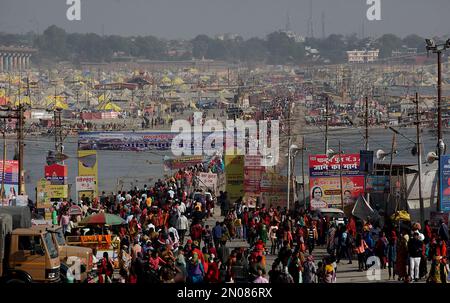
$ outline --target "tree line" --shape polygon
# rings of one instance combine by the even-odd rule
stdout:
[[[332,34],[324,39],[308,38],[300,42],[282,31],[272,32],[264,38],[253,37],[246,40],[239,36],[232,39],[224,39],[212,38],[206,35],[199,35],[190,40],[182,41],[161,39],[150,35],[146,36],[132,36],[126,37],[115,35],[100,36],[94,33],[68,33],[63,29],[53,25],[39,35],[32,32],[25,34],[12,34],[0,33],[0,45],[23,45],[35,47],[39,50],[35,60],[54,60],[70,61],[77,64],[82,61],[103,62],[109,62],[115,59],[117,54],[122,56],[154,60],[173,60],[206,59],[223,60],[236,63],[241,62],[273,64],[300,64],[313,60],[313,56],[304,47],[317,49],[319,53],[314,60],[336,63],[346,62],[346,50],[375,48],[380,49],[380,58],[391,57],[393,51],[406,47],[411,48],[416,48],[419,53],[425,51],[424,38],[417,35],[410,35],[402,38],[392,34],[386,34],[376,39],[364,38],[358,38],[356,34],[346,35]]]

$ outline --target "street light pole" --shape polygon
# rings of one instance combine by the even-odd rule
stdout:
[[[420,220],[421,224],[424,224],[425,217],[424,212],[424,205],[422,193],[422,179],[421,175],[422,171],[421,166],[422,165],[421,160],[421,153],[420,132],[420,126],[419,105],[419,99],[417,91],[415,95],[416,118],[416,136],[417,144],[416,142],[417,153],[418,171],[419,193],[420,216]]]
[[[291,173],[291,152],[290,141],[290,137],[289,139],[288,158],[288,181],[287,198],[287,209],[289,212],[290,200],[290,191]]]
[[[368,124],[369,116],[368,99],[367,95],[365,98],[365,148],[367,152],[369,149],[369,122]]]
[[[304,136],[302,136],[302,141],[301,156],[301,160],[302,168],[301,166],[302,174],[302,193],[304,206],[306,209],[306,203],[305,186],[305,179],[304,162],[304,157],[305,145]]]
[[[290,143],[291,141],[289,137],[288,160],[288,178],[287,176],[288,182],[287,202],[287,209],[289,212],[290,206],[290,200],[291,182],[293,181],[292,174],[292,166],[291,161],[294,161],[294,159],[291,160],[291,158],[296,157],[292,155],[292,151],[295,151],[296,154],[299,149],[298,146],[293,144],[294,145],[290,145]],[[294,189],[295,191],[295,186]]]
[[[5,164],[7,156],[7,152],[6,147],[7,149],[6,140],[6,119],[2,119],[4,120],[4,128],[2,132],[3,136],[3,152],[2,171],[2,175],[1,192],[1,196],[2,204],[3,206],[3,202],[6,196],[5,189]]]
[[[366,94],[365,101],[365,150],[368,151],[369,151],[369,106],[368,97]],[[368,192],[367,191],[366,196],[367,203],[370,203],[370,193]]]
[[[326,120],[325,137],[325,154],[327,154],[328,148],[328,120],[329,104],[329,100],[328,96],[325,96],[326,100],[326,112],[325,116]]]
[[[340,185],[340,189],[341,205],[343,212],[344,210],[344,193],[342,175],[342,159],[341,142],[339,139],[339,171]]]
[[[18,118],[19,125],[18,134],[19,156],[18,166],[19,174],[19,183],[18,194],[21,195],[25,195],[26,193],[24,175],[25,174],[24,167],[24,114],[24,110],[23,105],[19,105],[18,113],[19,115],[19,120]]]
[[[291,177],[292,187],[292,194],[294,202],[295,203],[298,199],[297,193],[296,190],[296,181],[295,168],[296,158],[298,151],[297,149],[292,155],[292,161],[291,165],[292,165],[291,171],[292,171]]]
[[[442,83],[441,74],[442,73],[441,68],[441,51],[437,51],[438,76],[437,89],[437,97],[438,119],[437,125],[438,131],[438,155],[439,159],[438,164],[438,168],[437,191],[437,212],[440,212],[441,208],[441,184],[440,180],[441,176],[440,177],[441,167],[441,159],[442,151],[440,147],[440,144],[442,140],[442,114],[441,91],[441,87]]]
[[[393,161],[393,157],[396,146],[396,133],[394,132],[392,140],[392,143],[390,155],[389,174],[389,185],[390,187],[388,197],[385,204],[385,214],[389,213],[388,212],[388,204],[391,196],[392,188],[392,175]]]
[[[441,44],[437,44],[431,39],[425,39],[426,43],[426,47],[427,51],[431,51],[437,54],[438,75],[437,88],[437,108],[438,112],[437,123],[438,141],[437,148],[438,149],[437,153],[439,162],[438,161],[437,182],[437,201],[436,208],[439,213],[441,210],[441,186],[440,182],[441,164],[441,156],[445,147],[442,137],[442,106],[441,97],[442,75],[442,69],[441,56],[443,51],[450,48],[450,38],[445,43]]]

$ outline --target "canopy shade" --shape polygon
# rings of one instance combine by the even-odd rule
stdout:
[[[104,213],[99,213],[87,217],[82,220],[79,224],[82,225],[106,225],[104,224],[111,225],[120,225],[125,223],[125,220],[124,220],[120,217],[116,215]]]
[[[82,211],[80,207],[76,205],[72,205],[69,209],[68,213],[69,213],[70,216],[77,215],[81,215],[82,213]]]

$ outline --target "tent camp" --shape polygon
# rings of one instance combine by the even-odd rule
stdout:
[[[120,112],[122,111],[121,107],[120,107],[112,102],[108,102],[98,107],[99,110],[104,110],[109,111]]]

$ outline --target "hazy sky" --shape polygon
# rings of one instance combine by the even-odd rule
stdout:
[[[31,30],[41,32],[50,25],[54,24],[63,28],[69,32],[91,32],[124,35],[153,35],[163,38],[192,38],[199,34],[213,35],[227,32],[240,34],[245,38],[256,36],[262,37],[271,32],[285,27],[287,12],[289,12],[292,30],[304,36],[307,32],[307,24],[309,13],[309,0],[81,0],[81,21],[67,21],[66,16],[67,5],[65,0],[0,0],[0,32],[24,33]],[[392,33],[402,36],[413,33],[425,36],[450,34],[450,0],[381,0],[381,21],[369,21],[365,18],[368,7],[365,0],[313,0],[313,16],[314,34],[317,38],[322,36],[321,13],[325,13],[325,26],[326,34],[337,33],[347,34],[352,33],[361,33],[363,21],[366,35],[376,36],[385,33]]]

